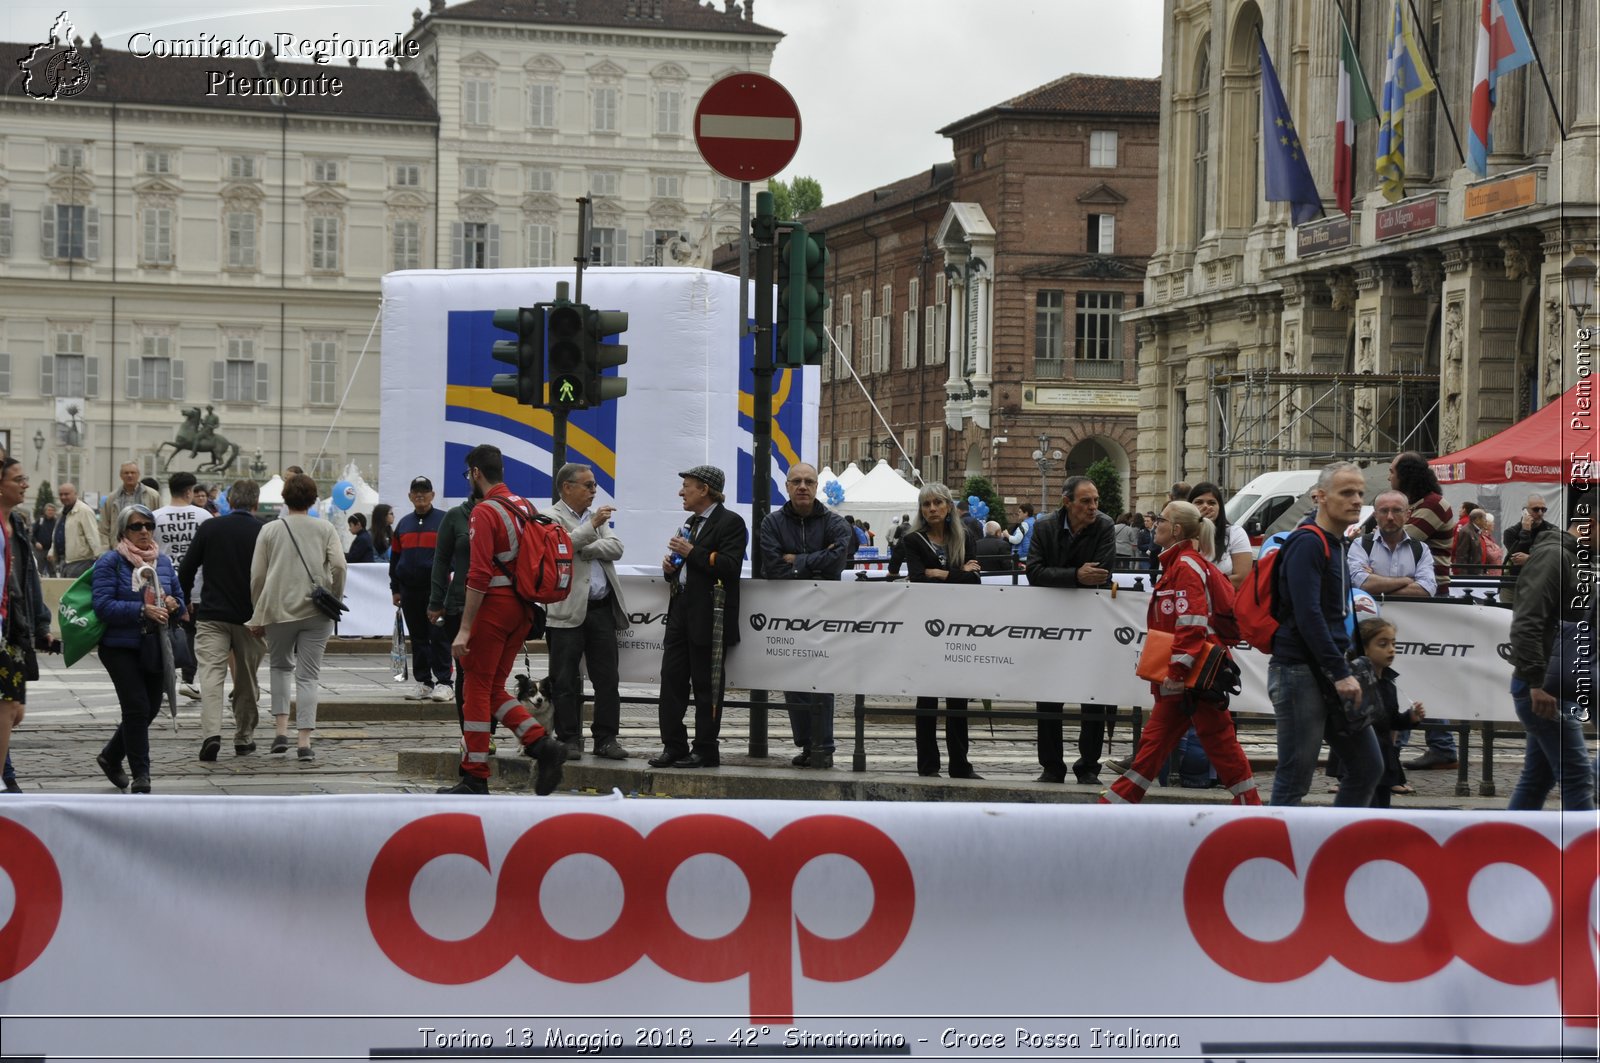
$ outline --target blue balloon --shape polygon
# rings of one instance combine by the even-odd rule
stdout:
[[[348,481],[341,480],[334,485],[331,492],[330,500],[335,507],[342,511],[350,511],[356,500],[356,487]]]
[[[226,491],[220,491],[212,501],[216,508],[218,516],[225,515],[231,512],[231,507],[228,500]]]

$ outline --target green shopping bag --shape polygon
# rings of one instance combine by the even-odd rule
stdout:
[[[94,612],[92,602],[93,567],[77,578],[61,599],[58,614],[64,661],[69,667],[96,647],[104,634],[105,624]]]

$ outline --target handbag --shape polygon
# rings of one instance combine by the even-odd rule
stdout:
[[[1169,671],[1174,638],[1172,633],[1159,630],[1150,630],[1146,634],[1136,668],[1136,675],[1140,678],[1152,683],[1161,683],[1167,679]]]
[[[62,639],[64,662],[69,667],[86,655],[98,645],[105,631],[105,624],[93,611],[93,569],[90,568],[80,575],[62,596],[58,611]]]
[[[305,569],[311,584],[311,590],[307,596],[317,610],[330,620],[337,622],[343,612],[348,611],[348,607],[330,592],[317,583],[286,521],[283,525],[290,540]]]

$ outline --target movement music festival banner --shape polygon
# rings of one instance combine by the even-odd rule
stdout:
[[[567,1055],[700,1058],[749,1056],[1270,1060],[1593,1057],[1596,1045],[1595,891],[1600,832],[1587,814],[889,803],[651,801],[571,796],[468,798],[369,795],[350,797],[18,797],[0,804],[0,1027],[7,1059],[449,1059]]]

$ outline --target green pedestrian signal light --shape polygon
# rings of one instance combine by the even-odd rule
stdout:
[[[515,368],[515,372],[495,374],[491,381],[491,389],[494,393],[514,398],[518,404],[536,406],[543,404],[543,389],[545,310],[542,306],[495,310],[493,317],[494,327],[515,334],[516,340],[497,340],[492,347],[492,358]]]
[[[823,324],[824,311],[828,304],[825,287],[826,247],[823,235],[810,233],[802,226],[796,224],[785,230],[779,239],[777,268],[778,300],[776,310],[776,363],[789,366],[820,365],[827,354],[828,341]]]
[[[547,313],[547,377],[550,387],[550,408],[585,409],[590,403],[584,384],[584,361],[583,336],[586,307],[559,299]]]
[[[605,401],[619,398],[627,394],[627,380],[619,376],[603,376],[604,369],[623,366],[628,360],[628,348],[625,344],[605,342],[610,338],[626,331],[629,319],[626,311],[586,309],[583,348],[585,376],[584,393],[589,397],[589,405],[596,406]]]

